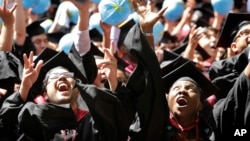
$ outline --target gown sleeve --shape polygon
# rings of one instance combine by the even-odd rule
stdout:
[[[250,103],[249,98],[250,100],[250,90],[249,92],[250,84],[250,80],[242,73],[237,79],[232,88],[226,97],[218,101],[215,105],[213,111],[214,118],[216,122],[216,137],[220,140],[224,139],[223,138],[223,137],[228,136],[233,137],[236,130],[237,129],[247,129],[249,132],[250,128],[249,120],[250,118],[249,114],[250,112],[250,106],[249,108]]]

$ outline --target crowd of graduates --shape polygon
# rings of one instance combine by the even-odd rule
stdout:
[[[178,0],[171,2],[167,0],[83,0],[59,0],[43,1],[44,6],[41,10],[34,7],[26,0],[3,0],[0,9],[1,26],[0,47],[0,141],[7,141],[63,141],[67,140],[86,141],[213,141],[220,141],[228,138],[246,141],[250,136],[249,98],[250,78],[250,17],[247,0]],[[217,6],[224,3],[225,8]]]

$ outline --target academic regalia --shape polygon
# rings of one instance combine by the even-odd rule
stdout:
[[[72,72],[74,72],[74,76],[77,80],[76,85],[79,89],[82,97],[86,103],[91,114],[85,113],[81,120],[78,121],[76,126],[76,119],[74,116],[75,112],[67,106],[67,107],[60,105],[60,106],[48,103],[36,104],[32,101],[25,103],[22,100],[18,92],[17,92],[7,99],[0,111],[0,118],[3,122],[3,126],[12,129],[13,125],[18,122],[20,124],[19,131],[22,136],[19,138],[26,139],[32,138],[36,140],[57,139],[61,137],[60,130],[71,129],[75,129],[77,132],[76,140],[96,141],[101,140],[118,141],[116,140],[126,141],[128,132],[129,126],[132,121],[135,114],[135,109],[136,97],[124,87],[117,88],[117,94],[112,93],[109,89],[99,89],[93,85],[88,85],[85,77],[84,76],[64,52],[60,52],[44,63],[39,74],[37,81],[43,81],[46,74],[49,70],[57,66],[62,66],[68,69]],[[34,85],[31,87],[41,88],[43,84],[38,85]],[[69,130],[70,137],[73,137],[73,130]],[[17,120],[17,113],[18,115],[18,121]],[[47,135],[46,137],[42,135]]]
[[[62,37],[66,34],[65,33],[60,31],[53,33],[46,33],[45,29],[41,26],[41,23],[45,21],[47,19],[43,18],[41,19],[39,19],[26,26],[26,38],[23,45],[19,45],[15,43],[14,43],[12,52],[20,59],[23,64],[23,60],[22,55],[25,54],[30,54],[31,51],[33,51],[35,55],[37,55],[35,47],[31,40],[32,37],[35,36],[42,34],[46,34],[47,37],[49,42],[55,43],[57,44],[61,38]]]
[[[6,95],[5,96],[1,96],[0,105],[0,107],[2,107],[5,100],[9,97],[11,97],[14,92],[14,88],[15,84],[20,84],[22,77],[23,65],[19,59],[11,52],[0,51],[0,68],[1,72],[0,79],[0,88],[6,89],[7,91]],[[13,124],[17,122],[13,122],[9,127],[8,125],[6,126],[2,118],[2,116],[0,116],[0,140],[3,141],[11,140],[15,140],[18,138],[19,134],[17,131],[16,124]],[[13,117],[7,113],[7,114],[3,116],[7,116],[8,119],[12,119]]]
[[[92,49],[88,52],[85,55],[81,56],[80,55],[73,44],[68,55],[71,60],[78,68],[83,74],[87,80],[88,83],[93,83],[96,77],[97,73],[97,67],[95,62],[94,53]],[[94,48],[94,46],[91,46],[91,48]]]
[[[8,90],[7,91],[6,95],[2,96],[1,95],[0,102],[0,106],[1,106],[3,102],[8,96],[14,92],[14,89],[15,83],[18,84],[21,82],[22,74],[22,70],[23,66],[19,59],[12,53],[10,52],[0,51],[0,72],[1,70],[0,79],[0,88],[4,89]]]
[[[230,47],[232,42],[238,31],[243,25],[250,24],[250,14],[248,13],[228,13],[225,19],[225,21],[222,26],[222,28],[219,35],[220,35],[218,40],[217,43],[216,47],[222,47],[226,48]]]
[[[123,44],[125,39],[129,31],[135,24],[135,23],[134,19],[129,19],[125,21],[120,24],[119,23],[118,29],[119,27],[120,31],[117,47],[120,48]]]
[[[196,119],[197,122],[189,127],[182,127],[174,120],[170,116],[166,125],[165,124],[164,133],[163,135],[164,137],[163,141],[168,140],[170,141],[175,140],[182,140],[183,138],[182,134],[188,134],[189,137],[194,138],[192,139],[198,138],[202,140],[209,141],[211,136],[213,136],[213,129],[215,128],[215,124],[212,118],[212,105],[207,100],[207,98],[218,91],[218,87],[217,87],[210,82],[201,71],[197,69],[193,62],[185,59],[180,56],[173,60],[169,63],[165,64],[162,64],[162,69],[165,74],[162,78],[163,79],[166,93],[168,93],[172,85],[178,80],[182,79],[191,80],[202,89],[201,97],[201,101],[203,105],[203,109],[199,112],[199,118]]]
[[[250,92],[249,94],[250,83],[250,79],[246,77],[246,75],[242,73],[236,78],[236,79],[233,85],[228,93],[225,98],[223,98],[216,102],[214,106],[213,113],[214,118],[216,122],[216,130],[215,134],[216,140],[222,140],[226,137],[230,138],[233,140],[249,141],[250,134],[249,133],[243,134],[241,133],[241,129],[246,129],[244,130],[249,131],[250,129],[249,119],[250,119],[249,115],[250,111],[249,106],[250,105],[249,100]]]
[[[141,33],[139,24],[132,27],[125,38],[124,43],[127,48],[132,55],[137,58],[138,62],[137,61],[137,66],[134,71],[131,75],[126,86],[132,93],[139,96],[138,98],[137,111],[140,123],[140,130],[133,135],[130,140],[133,141],[137,141],[141,140],[145,141],[160,140],[162,136],[162,132],[164,127],[164,123],[168,114],[166,111],[167,110],[165,96],[163,89],[163,82],[161,78],[161,72],[159,64],[156,56],[154,50],[150,46],[142,33]]]
[[[64,106],[45,103],[41,104],[36,104],[32,102],[24,103],[23,102],[18,92],[16,92],[8,98],[8,101],[6,101],[4,107],[1,111],[0,115],[2,126],[7,127],[1,134],[0,139],[4,141],[13,140],[28,140],[45,141],[50,139],[54,139],[59,141],[61,140],[63,141],[65,136],[60,130],[65,130],[68,140],[72,140],[72,138],[81,141],[95,141],[92,125],[93,123],[89,111],[79,110],[82,114],[81,113],[80,117],[78,121],[74,112],[71,108],[65,105]],[[19,130],[14,130],[13,123],[17,123],[17,118],[19,122]],[[10,133],[8,131],[14,132],[7,138],[2,138],[2,134],[7,135]],[[77,131],[77,136],[73,136],[75,131]],[[18,114],[18,117],[12,114],[14,113]]]
[[[231,89],[237,78],[244,69],[248,62],[248,56],[250,49],[248,46],[242,53],[241,53],[232,57],[218,61],[215,61],[212,65],[209,70],[209,77],[211,80],[213,84],[217,85],[220,89],[218,93],[217,94],[217,99],[220,99],[226,97],[230,89]]]
[[[249,49],[245,49],[244,51],[239,54],[234,57],[230,57],[229,59],[225,59],[218,61],[214,61],[212,65],[209,69],[209,77],[212,81],[213,83],[219,87],[220,87],[220,91],[218,92],[217,97],[218,99],[226,97],[227,94],[230,89],[233,85],[235,81],[240,74],[244,69],[248,62],[248,57]],[[226,48],[230,47],[234,39],[240,28],[244,26],[245,25],[249,25],[250,23],[250,14],[248,13],[229,13],[226,18],[224,23],[216,46],[218,47],[222,47]],[[250,47],[245,47],[248,48]]]
[[[62,141],[66,138],[67,140],[92,141],[96,140],[94,136],[94,131],[92,127],[92,119],[90,113],[86,111],[81,110],[83,114],[81,116],[78,121],[74,112],[69,105],[63,105],[47,104],[49,103],[43,104],[35,104],[31,102],[27,102],[24,106],[20,112],[18,118],[22,132],[24,132],[26,138],[31,138],[37,141],[44,141],[53,139],[54,140]],[[23,136],[19,137],[23,139]]]

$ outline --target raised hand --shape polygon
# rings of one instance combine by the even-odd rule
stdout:
[[[117,60],[114,55],[114,51],[115,45],[114,41],[111,41],[110,48],[105,48],[104,51],[104,59],[96,65],[98,66],[98,67],[106,77],[109,83],[110,87],[110,88],[113,92],[116,88],[118,83],[117,76]]]
[[[151,8],[151,3],[149,0],[147,3],[143,0],[132,0],[132,5],[133,9],[137,12],[139,19],[140,24],[141,26],[142,32],[152,32],[154,24],[160,19],[167,8],[168,7],[163,7],[162,9],[157,12],[153,12]]]
[[[36,81],[38,77],[43,64],[43,61],[41,60],[35,65],[33,61],[33,52],[30,52],[29,59],[25,53],[23,56],[24,64],[22,80],[19,91],[21,96],[24,101],[26,101],[29,91],[32,86]]]
[[[5,26],[12,25],[13,25],[15,20],[14,17],[13,13],[17,6],[16,2],[9,10],[8,7],[8,0],[3,0],[3,6],[0,7],[0,16],[3,22],[4,25],[5,23]]]
[[[132,5],[133,9],[137,12],[139,20],[140,27],[142,32],[146,38],[146,39],[151,47],[154,48],[154,42],[153,31],[153,27],[158,20],[160,19],[167,8],[168,7],[163,7],[162,9],[157,12],[153,12],[152,10],[151,3],[149,0],[147,3],[143,0],[132,0]]]

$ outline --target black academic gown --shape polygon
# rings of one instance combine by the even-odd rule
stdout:
[[[238,140],[245,141],[249,140],[250,134],[250,114],[249,116],[250,110],[250,90],[249,92],[250,84],[250,79],[249,79],[242,73],[237,79],[232,88],[229,92],[226,97],[218,101],[214,106],[213,112],[214,118],[216,122],[216,130],[215,135],[217,141],[223,140],[225,137],[230,138],[234,140]],[[239,136],[237,130],[241,131],[241,129],[245,129],[249,132],[248,133],[243,135],[244,136]]]
[[[159,64],[153,48],[149,45],[143,34],[141,33],[139,24],[137,24],[131,28],[126,37],[124,43],[127,48],[132,55],[138,60],[137,66],[132,74],[129,79],[126,87],[134,94],[139,96],[138,101],[136,108],[140,124],[135,125],[140,125],[139,129],[136,133],[132,135],[130,141],[158,141],[162,139],[164,125],[168,115],[164,90],[163,85],[163,81],[161,78],[161,72]]]
[[[18,116],[19,125],[20,127],[20,132],[23,134],[18,138],[21,140],[27,140],[46,141],[50,140],[57,141],[64,141],[65,139],[69,141],[99,141],[94,137],[98,134],[95,135],[93,127],[93,122],[90,114],[88,111],[78,122],[75,115],[71,108],[67,105],[59,105],[44,103],[46,104],[36,104],[32,102],[29,102],[24,105]]]
[[[244,49],[242,53],[239,54],[229,58],[218,61],[215,61],[209,69],[209,77],[211,80],[213,84],[217,85],[220,89],[216,96],[217,98],[218,99],[225,98],[232,87],[237,78],[241,73],[244,69],[248,62],[248,55],[250,50],[249,46],[248,48]]]
[[[85,101],[90,112],[81,120],[77,122],[74,114],[70,107],[54,105],[52,104],[36,104],[32,102],[24,103],[21,98],[18,92],[7,98],[0,111],[0,117],[2,125],[7,130],[5,130],[8,135],[12,135],[13,139],[4,139],[5,135],[1,138],[3,141],[12,140],[17,140],[17,138],[24,140],[33,140],[44,141],[53,139],[55,140],[59,140],[63,139],[62,133],[59,132],[62,130],[67,131],[69,139],[73,138],[74,129],[77,133],[75,140],[84,141],[127,141],[129,127],[135,115],[135,102],[133,97],[126,88],[119,88],[119,94],[115,95],[107,89],[99,89],[92,85],[83,84],[78,79],[77,84],[82,97]],[[16,128],[17,123],[19,124],[18,128]]]
[[[13,53],[4,51],[0,51],[0,88],[5,89],[7,90],[7,94],[3,96],[1,96],[0,101],[0,106],[1,106],[4,100],[10,95],[14,92],[14,87],[16,82],[17,84],[21,82],[23,65],[22,64],[20,61]]]

